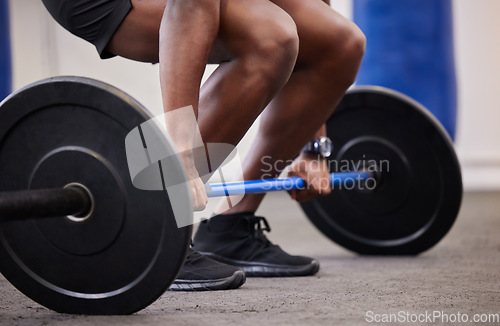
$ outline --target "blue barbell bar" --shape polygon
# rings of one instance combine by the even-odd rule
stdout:
[[[232,195],[254,194],[261,193],[265,193],[275,191],[280,191],[299,190],[305,187],[305,181],[299,177],[288,177],[290,178],[276,179],[252,180],[240,182],[234,182],[223,184],[206,184],[205,186],[206,192],[208,197],[218,197]],[[336,186],[351,184],[357,181],[365,181],[372,177],[372,173],[365,171],[358,171],[354,172],[346,172],[330,173],[330,179],[332,188]]]

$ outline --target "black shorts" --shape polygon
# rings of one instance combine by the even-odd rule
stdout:
[[[115,32],[132,7],[131,0],[42,0],[45,6],[55,20],[66,29],[77,36],[82,38],[95,45],[101,58],[108,58],[114,55],[104,50]]]

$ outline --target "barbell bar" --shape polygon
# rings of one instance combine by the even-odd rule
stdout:
[[[55,189],[28,190],[11,192],[4,192],[0,193],[0,215],[2,219],[10,219],[36,217],[38,218],[60,216],[68,216],[83,217],[90,214],[92,203],[92,199],[88,192],[81,187],[71,186]]]
[[[130,314],[151,304],[171,285],[183,264],[191,238],[192,226],[177,228],[173,203],[182,211],[192,211],[182,160],[175,156],[168,158],[168,170],[181,180],[178,197],[172,197],[163,182],[163,191],[146,191],[136,188],[132,182],[124,141],[131,130],[151,119],[152,115],[129,95],[105,83],[81,77],[56,77],[32,84],[12,94],[0,104],[0,206],[10,206],[19,215],[43,215],[48,218],[0,218],[0,271],[13,285],[33,300],[58,312],[82,314]],[[415,255],[429,249],[441,240],[452,226],[460,208],[462,189],[460,169],[451,141],[435,118],[419,104],[399,93],[378,87],[361,87],[349,91],[327,123],[327,134],[336,144],[328,163],[336,191],[301,205],[308,218],[329,238],[348,249],[361,254]],[[209,196],[300,188],[304,186],[303,180],[294,177],[285,179],[249,181],[207,186]],[[354,180],[366,181],[375,178],[376,187],[370,190],[338,186]],[[355,167],[388,161],[391,167],[379,165],[381,171],[368,172]],[[4,193],[21,198],[14,206]],[[166,141],[167,153],[175,153],[175,147]],[[37,208],[47,205],[45,213]],[[342,162],[350,162],[347,170]]]
[[[75,222],[82,222],[91,216],[94,201],[92,193],[83,185],[76,183],[71,183],[62,188],[17,191],[0,193],[0,216],[4,219],[27,218],[60,217],[66,217]],[[206,184],[205,187],[208,197],[221,197],[231,195],[238,195],[264,193],[276,191],[285,191],[305,189],[306,185],[305,181],[300,176],[277,179],[250,180],[241,182],[219,183]],[[330,173],[330,182],[332,187],[352,183],[365,181],[372,177],[372,173],[365,171]]]
[[[301,177],[289,177],[287,178],[278,178],[258,180],[252,180],[240,182],[235,182],[223,184],[206,184],[205,187],[208,197],[217,197],[231,195],[239,195],[264,193],[278,191],[300,190],[306,188],[306,183]],[[372,173],[365,171],[354,171],[348,172],[330,173],[330,183],[332,188],[342,185],[351,184],[357,182],[363,182],[373,177]]]

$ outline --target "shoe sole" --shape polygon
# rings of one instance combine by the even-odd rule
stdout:
[[[226,264],[235,266],[244,271],[247,277],[286,277],[307,276],[311,276],[315,274],[319,271],[320,266],[318,261],[312,260],[310,264],[297,266],[293,265],[280,265],[257,262],[251,262],[235,260],[213,254],[209,252],[199,252],[202,254],[212,259]]]
[[[176,279],[172,285],[170,286],[169,291],[212,291],[223,290],[236,289],[240,287],[244,284],[246,280],[246,274],[240,270],[235,272],[232,276],[222,279],[201,281],[197,280],[188,280]]]

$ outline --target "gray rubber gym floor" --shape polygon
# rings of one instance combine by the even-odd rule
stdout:
[[[268,216],[272,229],[269,237],[292,253],[315,256],[321,261],[321,269],[317,276],[304,278],[260,279],[248,279],[247,283],[239,290],[205,293],[166,293],[150,307],[131,316],[108,316],[104,317],[63,315],[52,312],[26,298],[4,279],[0,277],[0,324],[5,325],[288,325],[365,325],[376,317],[383,318],[385,314],[395,314],[409,319],[424,318],[423,314],[446,313],[450,319],[467,316],[470,322],[476,314],[500,314],[500,193],[466,193],[459,218],[452,230],[436,247],[417,257],[384,258],[380,257],[361,257],[350,253],[329,241],[314,228],[295,204],[288,199],[286,194],[269,194],[259,213]],[[427,324],[442,324],[443,319],[437,318]],[[495,318],[495,316],[480,315],[479,318]]]

